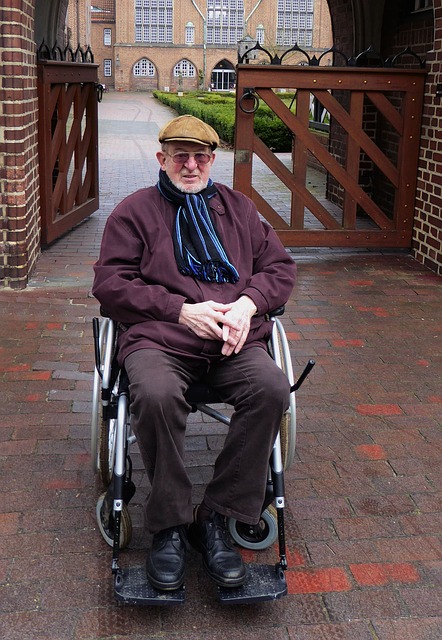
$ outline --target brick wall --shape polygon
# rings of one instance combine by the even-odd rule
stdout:
[[[427,67],[428,71],[421,136],[421,145],[418,177],[413,244],[413,250],[416,258],[432,270],[442,276],[442,187],[441,183],[442,167],[442,98],[436,96],[436,85],[440,82],[442,65],[442,0],[435,0],[435,30],[436,38],[433,51],[427,54]]]
[[[442,188],[441,184],[442,166],[442,98],[436,97],[436,85],[440,82],[442,67],[442,0],[433,0],[434,9],[409,15],[404,12],[406,6],[403,2],[385,3],[382,34],[382,52],[385,57],[396,54],[409,46],[420,56],[426,59],[428,73],[425,94],[415,210],[414,233],[412,248],[415,259],[442,276]],[[332,19],[334,45],[348,56],[353,53],[354,26],[350,0],[328,0]],[[334,152],[340,157],[343,152],[339,148],[339,135],[334,135]],[[339,57],[335,63],[340,64]]]
[[[69,39],[71,47],[75,50],[79,44],[84,49],[86,46],[91,44],[91,29],[90,20],[91,12],[90,7],[92,3],[90,0],[77,0],[74,2],[70,1],[67,8],[66,23],[67,26],[65,36],[65,40]]]
[[[116,71],[114,57],[115,33],[115,22],[100,22],[92,23],[91,28],[91,45],[94,57],[94,62],[99,65],[98,72],[98,76],[99,82],[104,83],[107,88],[115,88],[115,75]],[[104,67],[103,60],[108,59],[112,60],[112,76],[108,77],[104,77]],[[111,29],[112,38],[111,41],[111,45],[104,45],[104,29]]]
[[[333,43],[336,48],[348,56],[354,54],[354,36],[355,38],[352,0],[328,0],[328,4],[330,12],[333,38]],[[337,55],[334,65],[344,64],[341,58]]]
[[[2,24],[0,39],[1,62],[0,81],[0,225],[1,234],[0,243],[0,279],[1,285],[16,288],[25,288],[30,273],[39,254],[39,200],[37,132],[38,108],[37,100],[34,31],[34,2],[30,0],[10,0],[7,8],[0,9],[0,20]]]
[[[439,133],[442,129],[441,98],[436,97],[436,85],[440,80],[442,61],[442,0],[434,0],[434,10],[406,14],[401,4],[394,7],[388,4],[384,18],[383,46],[389,53],[394,54],[403,50],[408,46],[426,61],[428,70],[423,115],[421,144],[415,212],[414,232],[412,245],[414,257],[432,270],[442,275],[442,187],[439,182],[442,170],[441,137]]]

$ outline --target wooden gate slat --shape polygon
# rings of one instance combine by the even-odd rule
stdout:
[[[261,214],[262,214],[272,227],[276,229],[289,229],[290,227],[278,213],[274,209],[261,195],[256,189],[252,186],[251,196]]]
[[[372,103],[379,111],[390,123],[399,134],[403,134],[404,121],[402,116],[392,104],[385,95],[377,92],[370,92],[365,94]]]
[[[315,138],[311,136],[308,128],[296,118],[296,116],[289,110],[273,92],[266,89],[260,91],[260,95],[264,94],[267,103],[274,108],[275,112],[292,131],[303,141],[305,145],[334,177],[350,194],[381,229],[389,229],[393,228],[393,224],[382,211],[370,198],[359,185],[341,166],[337,161]],[[269,94],[274,94],[271,98]],[[279,101],[279,105],[274,101]]]
[[[360,127],[337,101],[337,100],[326,91],[312,92],[324,106],[346,131],[348,135],[355,139],[357,143],[361,148],[371,159],[396,188],[398,185],[398,172],[396,168],[379,148]]]
[[[300,138],[295,137],[293,143],[293,181],[295,185],[303,186],[306,183],[307,171],[308,149]],[[304,225],[304,204],[302,198],[296,198],[293,192],[291,206],[291,227],[298,229],[302,229]],[[308,126],[310,109],[310,98],[308,93],[302,91],[297,93],[296,102],[296,116]]]
[[[357,182],[358,181],[360,166],[360,159],[361,149],[359,145],[353,137],[348,136],[347,143],[346,172]],[[343,228],[352,229],[356,227],[357,209],[357,201],[353,198],[351,193],[346,190],[344,194],[343,219]],[[353,121],[362,126],[364,102],[364,94],[361,92],[352,92],[350,98],[350,114]]]
[[[384,68],[305,67],[241,64],[237,68],[237,110],[235,131],[234,187],[242,190],[256,201],[259,209],[275,228],[285,245],[308,246],[409,247],[411,242],[419,147],[419,133],[422,113],[425,70]],[[253,110],[257,98],[261,98],[293,133],[292,171],[279,161],[254,133]],[[287,186],[291,195],[291,210],[290,225],[282,224],[282,218],[252,186],[254,154],[261,158],[271,172]],[[339,123],[347,146],[325,148],[311,131],[305,113],[310,94],[316,97],[330,114],[333,123]],[[326,199],[315,197],[307,188],[305,166],[310,152],[322,166],[327,176]],[[376,143],[367,125],[385,123],[398,139],[394,151],[394,160],[384,152],[382,138]],[[276,94],[277,88],[296,89],[299,113],[293,114]],[[314,229],[304,221],[307,210],[323,225],[324,229]],[[378,183],[361,182],[373,166]],[[347,111],[338,100],[342,95],[349,106]],[[342,214],[342,225],[338,225],[339,210]],[[368,114],[374,114],[374,121],[367,120]],[[388,189],[382,192],[382,184]]]
[[[303,216],[305,207],[309,208],[326,229],[337,229],[340,225],[333,217],[308,190],[305,185],[293,180],[293,175],[287,168],[269,149],[256,135],[254,138],[254,149],[256,153],[267,165],[278,178],[287,186],[303,205]]]

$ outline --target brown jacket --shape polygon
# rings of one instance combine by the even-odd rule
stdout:
[[[270,325],[264,314],[286,303],[294,285],[296,266],[271,227],[261,221],[254,205],[250,199],[224,185],[217,184],[218,194],[209,200],[215,227],[231,262],[239,272],[240,278],[236,284],[222,284],[202,282],[179,273],[175,262],[172,235],[177,207],[165,199],[155,186],[140,190],[124,199],[115,209],[107,221],[102,241],[100,256],[94,267],[95,274],[93,293],[110,316],[124,325],[120,340],[120,364],[132,352],[141,348],[157,348],[169,353],[208,361],[221,355],[222,341],[201,339],[185,326],[177,323],[183,302],[195,303],[211,300],[223,303],[233,302],[244,294],[250,297],[257,307],[257,313],[252,319],[250,332],[244,348],[253,343],[264,344],[270,333]]]

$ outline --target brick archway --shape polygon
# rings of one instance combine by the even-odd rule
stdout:
[[[69,0],[35,0],[35,42],[39,45],[44,40],[49,47],[53,47],[57,41],[58,45],[63,45],[64,29]]]

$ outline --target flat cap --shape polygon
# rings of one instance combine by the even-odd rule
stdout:
[[[171,141],[186,141],[200,143],[209,146],[214,150],[219,145],[219,136],[212,127],[201,120],[191,115],[182,115],[170,121],[160,130],[158,138],[160,143]]]

